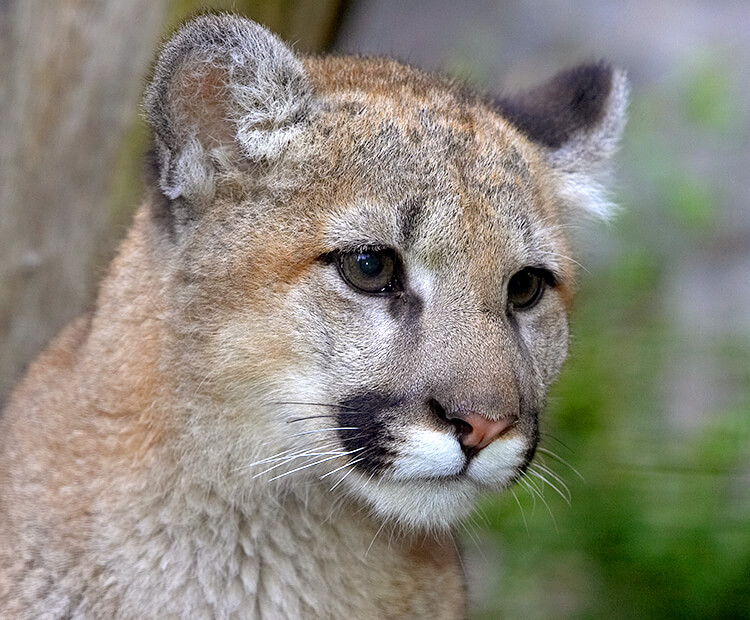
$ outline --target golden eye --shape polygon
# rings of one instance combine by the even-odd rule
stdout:
[[[365,249],[357,252],[346,252],[339,255],[338,265],[341,276],[352,288],[365,293],[385,293],[395,290],[397,286],[396,273],[396,261],[395,254],[392,250],[370,249]]]
[[[510,307],[515,310],[523,310],[528,309],[536,305],[542,297],[547,283],[544,270],[532,268],[525,268],[512,276],[508,285],[508,302]]]

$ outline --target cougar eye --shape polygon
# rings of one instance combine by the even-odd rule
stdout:
[[[365,293],[385,293],[395,290],[397,286],[396,271],[396,258],[393,250],[383,249],[366,249],[355,252],[342,252],[339,256],[338,265],[341,276],[352,288]]]
[[[547,282],[544,271],[536,268],[525,268],[512,276],[508,285],[508,302],[512,309],[517,310],[523,310],[528,309],[536,305],[543,295]]]

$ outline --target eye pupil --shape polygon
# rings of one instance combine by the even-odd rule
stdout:
[[[357,263],[362,274],[369,278],[377,277],[383,271],[383,263],[376,253],[362,253],[357,256]]]
[[[508,286],[508,302],[512,309],[519,310],[527,309],[533,307],[541,299],[546,283],[542,274],[537,269],[527,268],[516,273],[510,280]]]

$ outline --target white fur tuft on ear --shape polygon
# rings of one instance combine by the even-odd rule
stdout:
[[[618,147],[626,122],[626,112],[628,97],[628,85],[625,72],[621,70],[613,70],[612,84],[603,116],[600,122],[591,128],[581,130],[559,148],[548,152],[548,160],[557,171],[560,184],[560,195],[564,208],[568,211],[583,210],[584,213],[603,219],[609,218],[616,210],[616,205],[609,200],[608,182],[610,175],[610,162]]]
[[[159,185],[169,199],[183,198],[195,208],[211,201],[217,179],[229,167],[236,166],[241,158],[254,161],[277,159],[304,128],[311,114],[311,88],[302,64],[289,47],[262,26],[242,18],[226,15],[207,15],[186,23],[165,45],[156,64],[153,77],[144,97],[146,118],[153,132],[159,170]]]

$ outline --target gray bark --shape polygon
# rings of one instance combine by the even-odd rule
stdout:
[[[101,258],[109,255],[120,231],[113,231],[112,222],[122,222],[122,215],[112,212],[118,201],[112,195],[124,138],[137,120],[140,91],[161,30],[167,4],[166,0],[57,0],[1,0],[0,13],[0,404],[14,381],[36,353],[59,328],[92,301],[96,280],[103,270]]]

